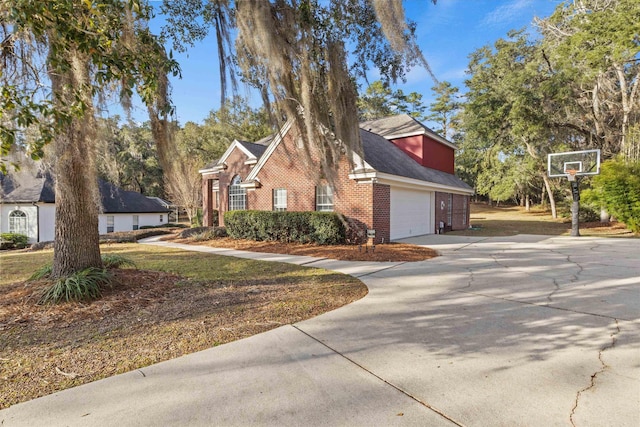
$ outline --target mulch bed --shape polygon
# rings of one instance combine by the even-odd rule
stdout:
[[[348,261],[404,262],[422,261],[436,257],[438,253],[432,249],[415,245],[398,243],[387,243],[373,246],[357,245],[319,245],[296,243],[272,242],[258,242],[249,240],[225,238],[216,238],[211,240],[199,241],[191,239],[180,239],[173,236],[164,239],[181,243],[258,252],[297,255]]]

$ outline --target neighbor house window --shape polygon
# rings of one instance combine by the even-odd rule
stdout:
[[[27,216],[25,212],[20,210],[13,210],[9,215],[9,233],[14,233],[18,234],[27,235]]]
[[[139,228],[139,216],[137,215],[133,215],[133,230],[138,230]]]
[[[164,216],[165,215],[161,214],[159,216],[159,222],[162,223],[164,222]]]
[[[287,211],[287,190],[283,188],[273,189],[273,211]]]
[[[107,218],[107,233],[111,233],[114,232],[114,216],[112,215],[108,215]]]
[[[448,203],[447,220],[447,224],[450,226],[452,226],[453,202],[453,194],[449,193],[451,194],[448,194]]]
[[[316,211],[334,211],[333,191],[331,187],[327,185],[321,186],[316,186]]]
[[[246,190],[240,186],[241,180],[239,176],[235,176],[231,182],[229,186],[229,204],[228,211],[239,210],[246,210]]]

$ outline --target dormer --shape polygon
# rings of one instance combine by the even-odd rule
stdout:
[[[455,151],[457,147],[451,142],[440,136],[414,118],[406,114],[399,115],[370,121],[359,125],[362,129],[379,134],[405,152],[420,165],[452,174],[455,172]]]

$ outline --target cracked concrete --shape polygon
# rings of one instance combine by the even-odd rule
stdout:
[[[316,318],[174,360],[144,368],[145,377],[135,371],[22,404],[0,412],[3,425],[147,425],[170,424],[195,425],[472,425],[477,426],[554,425],[637,427],[640,423],[640,241],[635,239],[554,238],[543,236],[520,236],[493,238],[468,238],[443,235],[407,239],[436,249],[443,255],[427,262],[368,264],[225,251],[226,255],[290,262],[337,270],[361,277],[371,291],[364,299]]]
[[[615,326],[616,330],[610,334],[611,338],[611,342],[600,350],[598,353],[598,359],[601,364],[601,368],[590,376],[590,384],[586,387],[578,391],[576,395],[575,403],[570,415],[570,421],[573,426],[577,426],[574,418],[578,409],[580,403],[580,399],[583,394],[595,388],[598,375],[603,373],[609,366],[604,362],[603,357],[604,352],[615,347],[616,341],[616,336],[620,333],[620,329],[618,320],[614,318],[615,322]]]

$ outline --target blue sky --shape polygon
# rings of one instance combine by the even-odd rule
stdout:
[[[435,6],[428,0],[404,0],[406,15],[417,23],[418,43],[437,78],[448,81],[465,92],[464,83],[469,54],[478,48],[504,37],[509,30],[526,27],[535,32],[531,25],[533,17],[548,17],[561,2],[560,0],[439,0]],[[179,122],[183,124],[190,120],[200,124],[212,109],[218,109],[220,105],[220,90],[215,38],[209,37],[184,53],[174,53],[174,57],[179,61],[182,71],[182,79],[172,79],[172,96]],[[394,87],[401,89],[406,93],[417,92],[423,95],[423,100],[427,105],[434,99],[431,90],[433,83],[426,70],[416,66],[408,75],[406,84],[400,82]],[[241,87],[240,94],[251,98],[251,105],[258,106],[260,102],[258,96],[247,89]],[[134,118],[144,119],[145,109],[136,106],[133,112]],[[158,32],[163,17],[158,16],[151,24],[151,29]],[[372,70],[368,81],[376,80],[376,71]]]

